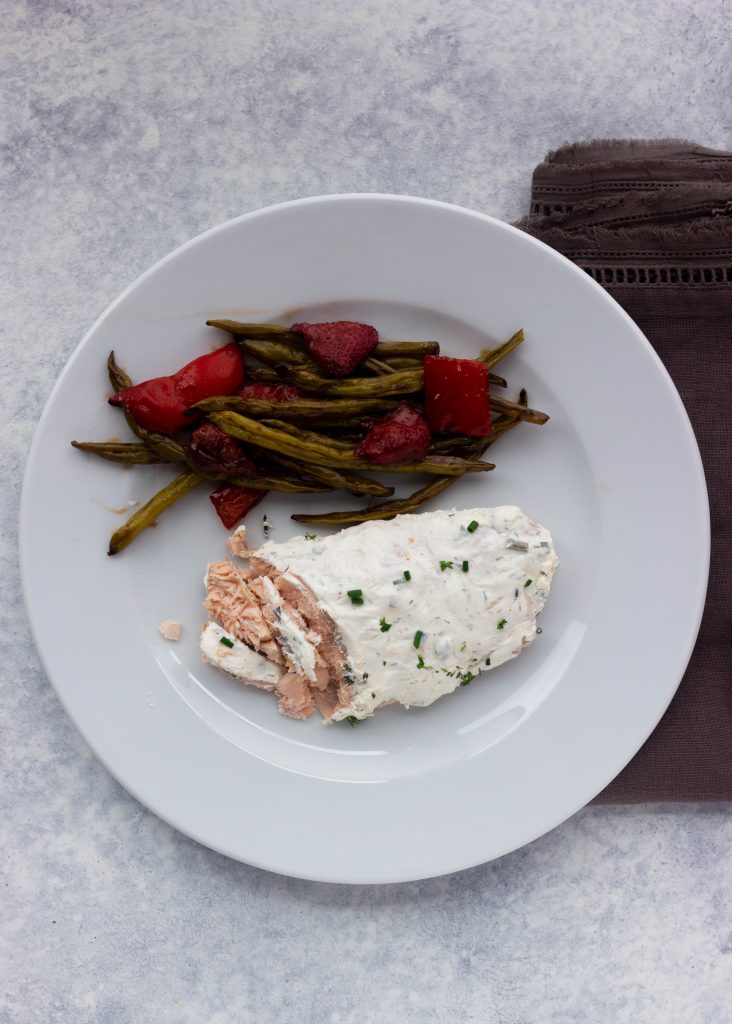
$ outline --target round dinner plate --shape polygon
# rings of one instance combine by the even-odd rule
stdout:
[[[100,760],[133,795],[178,830],[231,857],[278,872],[336,882],[392,882],[442,874],[495,858],[545,833],[583,806],[619,772],[653,730],[677,687],[697,636],[706,588],[709,541],[708,507],[702,465],[689,421],[669,377],[645,338],[619,306],[583,272],[542,243],[487,216],[440,202],[368,193],[304,199],[247,214],[203,234],[162,260],[122,294],[97,321],[69,360],[49,400],[31,450],[21,507],[21,562],[27,609],[44,666],[67,711]],[[202,662],[198,650],[206,563],[226,556],[226,535],[203,491],[190,494],[118,557],[106,556],[108,537],[135,504],[146,500],[172,476],[170,467],[137,467],[128,472],[70,448],[70,439],[126,438],[126,425],[107,401],[106,357],[111,349],[135,381],[170,372],[228,339],[204,324],[211,317],[272,321],[352,319],[375,324],[382,338],[440,339],[443,354],[470,356],[524,328],[526,342],[500,365],[513,397],[526,386],[531,404],[552,416],[546,427],[522,424],[491,448],[495,471],[464,479],[426,508],[515,504],[552,532],[560,561],[536,641],[516,659],[424,709],[385,708],[357,728],[281,718],[272,695],[239,684]],[[284,540],[297,531],[290,512],[360,506],[359,498],[269,495],[250,517],[250,541],[262,541],[262,512],[272,521],[272,540]],[[156,628],[167,617],[183,623],[180,642],[166,642]]]

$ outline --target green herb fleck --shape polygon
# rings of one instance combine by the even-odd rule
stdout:
[[[473,519],[466,528],[468,533],[473,533],[479,527],[479,523]]]
[[[448,568],[453,569],[453,561],[448,561],[440,560],[440,569],[444,572]]]
[[[487,658],[485,662],[486,666],[490,667],[491,663],[491,659],[489,658]]]
[[[234,644],[232,640],[225,636],[220,636],[219,643],[229,648],[233,648]]]
[[[387,664],[385,660],[382,662],[383,666],[387,666],[385,665]]]
[[[409,570],[405,570],[403,574],[406,581],[410,581],[411,579],[411,573]]]
[[[351,601],[355,605],[362,605],[364,602],[363,593],[361,589],[347,590],[347,594]]]
[[[502,630],[505,626],[507,624],[507,620],[504,618],[497,623],[497,629]]]
[[[422,639],[424,635],[424,632],[420,630],[417,630],[414,635],[413,641],[413,645],[415,648],[419,648]]]
[[[310,540],[311,541],[316,539],[316,534],[308,532],[306,532],[304,536],[306,540]]]
[[[530,586],[533,582],[533,580],[531,579],[527,579],[524,584],[524,589],[525,589]]]
[[[386,621],[385,617],[381,617],[379,625],[381,632],[386,632],[390,630],[392,626],[392,624]]]
[[[461,674],[461,680],[460,685],[465,686],[469,685],[476,677],[472,672],[468,671]]]
[[[541,627],[537,627],[536,632],[537,635],[541,634],[543,631]]]
[[[465,651],[467,644],[466,646],[466,642],[463,642],[460,648],[460,649],[461,652]]]
[[[423,656],[419,654],[416,667],[419,669],[423,669],[432,670],[433,667],[425,664]]]
[[[519,593],[518,588],[515,588],[515,599],[518,599]]]
[[[469,570],[469,561],[465,560],[462,563],[462,571],[466,574]]]
[[[352,715],[348,715],[350,716],[346,716],[345,721],[352,727],[356,726],[362,722],[362,720]]]

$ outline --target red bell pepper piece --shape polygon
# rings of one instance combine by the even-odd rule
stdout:
[[[192,424],[190,418],[184,415],[186,409],[205,398],[231,394],[242,384],[244,377],[244,358],[237,345],[233,343],[191,361],[174,374],[145,381],[117,393],[108,400],[110,404],[123,406],[141,426],[149,430],[166,434],[172,434]]]
[[[407,401],[401,401],[392,412],[374,422],[366,436],[355,450],[355,454],[359,457],[380,465],[388,465],[399,462],[421,461],[426,455],[431,443],[431,435],[427,422]]]
[[[263,499],[268,492],[264,490],[256,490],[224,483],[215,489],[209,497],[224,527],[231,529],[244,516]]]
[[[427,355],[424,361],[424,389],[426,418],[434,433],[458,433],[470,436],[486,436],[492,432],[489,398],[489,377],[486,365],[476,360]]]

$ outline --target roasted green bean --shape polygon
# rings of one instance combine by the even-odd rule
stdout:
[[[453,476],[438,476],[425,485],[406,497],[377,504],[364,509],[347,511],[316,514],[295,514],[290,517],[301,524],[339,526],[362,523],[367,521],[392,519],[397,515],[414,512],[427,501],[439,495],[454,483],[458,478]],[[520,421],[517,416],[512,417],[506,416],[494,422],[492,434],[489,439],[481,438],[472,441],[472,454],[477,455],[482,453],[502,435]]]
[[[125,524],[115,531],[110,540],[108,555],[115,555],[128,546],[146,528],[155,524],[159,516],[202,482],[202,477],[195,472],[184,471],[158,492],[144,505],[135,512]]]
[[[372,464],[324,442],[306,441],[275,429],[265,426],[260,422],[232,412],[214,413],[209,418],[226,433],[255,446],[306,462],[338,469],[351,469],[381,472],[422,472],[440,475],[461,475],[468,472],[483,472],[494,468],[493,464],[446,456],[434,456],[415,463],[397,463],[386,466]]]
[[[238,412],[253,418],[272,418],[291,421],[302,421],[311,425],[328,426],[351,426],[361,418],[382,415],[391,411],[396,407],[396,401],[385,399],[295,399],[284,402],[262,399],[247,399],[233,396],[205,399],[192,407],[191,412],[210,413],[229,411]]]
[[[85,442],[71,441],[71,445],[78,449],[98,456],[106,460],[120,464],[131,465],[158,464],[168,462],[167,459],[144,444],[116,442]]]
[[[420,391],[423,384],[423,373],[422,369],[397,371],[388,375],[368,378],[351,378],[337,379],[325,378],[309,371],[293,365],[289,365],[282,368],[288,380],[304,389],[318,394],[331,395],[338,397],[373,398],[389,395],[403,395]]]
[[[521,328],[505,342],[493,349],[487,349],[482,351],[478,358],[487,365],[489,369],[493,367],[524,341],[524,333]]]
[[[303,464],[302,462],[272,453],[270,457],[273,461],[292,471],[321,482],[333,490],[344,490],[354,494],[369,495],[379,497],[387,497],[394,493],[394,489],[369,478],[345,474],[332,468],[311,464]]]

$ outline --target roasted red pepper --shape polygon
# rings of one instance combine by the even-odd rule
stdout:
[[[257,469],[242,447],[235,439],[213,424],[205,422],[193,432],[187,447],[188,459],[192,467],[206,473],[225,473],[251,477],[257,475]]]
[[[241,397],[246,398],[264,399],[275,401],[287,401],[302,397],[305,393],[298,386],[287,383],[275,384],[253,382],[246,384],[238,390],[237,394]]]
[[[485,364],[474,360],[428,355],[424,361],[424,389],[426,418],[434,433],[458,433],[470,436],[485,436],[490,434],[492,429],[490,412],[488,371]]]
[[[236,344],[232,343],[220,349],[191,361],[174,374],[145,381],[117,393],[109,399],[111,405],[121,405],[146,429],[165,434],[172,434],[192,424],[190,418],[183,415],[186,409],[205,398],[231,394],[242,384],[244,377],[244,359]]]
[[[399,462],[416,462],[422,460],[426,455],[431,443],[431,435],[427,422],[407,401],[401,401],[392,412],[374,422],[365,438],[354,451],[357,456],[375,464],[388,465]]]
[[[224,527],[231,529],[244,516],[263,499],[268,492],[264,490],[256,490],[222,483],[209,497]]]

